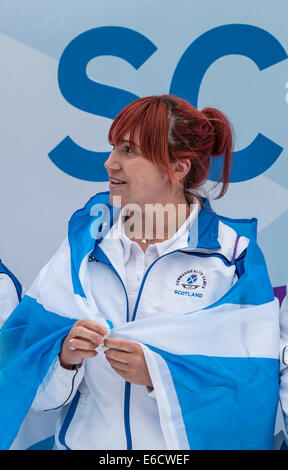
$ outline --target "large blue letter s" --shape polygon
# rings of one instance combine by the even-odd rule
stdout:
[[[213,62],[222,57],[231,54],[237,54],[245,56],[254,61],[261,71],[287,58],[287,54],[279,42],[268,32],[255,26],[240,24],[230,24],[211,29],[196,39],[187,49],[181,58],[176,68],[171,82],[170,93],[183,97],[196,107],[198,103],[198,95],[201,83],[208,68]],[[259,133],[253,142],[246,148],[234,154],[231,182],[248,180],[261,174],[271,166],[279,156],[283,149],[278,145],[263,135]],[[217,159],[214,166],[214,175],[210,175],[210,179],[217,180],[222,161]]]
[[[115,56],[125,60],[137,70],[157,49],[155,45],[144,36],[137,32],[128,28],[107,26],[92,29],[81,34],[72,40],[65,49],[60,59],[58,73],[59,86],[63,95],[68,102],[79,109],[94,114],[113,119],[127,104],[139,97],[127,91],[94,82],[87,77],[86,68],[89,61],[98,56]],[[99,152],[89,151],[77,145],[68,135],[49,153],[49,157],[58,168],[70,175],[80,179],[95,181],[105,181],[107,177],[103,164],[108,156],[108,152]]]

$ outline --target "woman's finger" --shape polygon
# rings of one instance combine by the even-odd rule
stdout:
[[[88,351],[91,350],[95,350],[96,345],[95,344],[94,342],[88,341],[90,340],[80,339],[75,337],[69,339],[69,344],[68,342],[71,351],[80,350]]]
[[[92,350],[74,349],[73,342],[73,340],[71,345],[69,342],[65,342],[65,346],[62,350],[59,356],[59,360],[61,365],[65,368],[69,368],[74,365],[82,363],[84,359],[92,358],[96,356],[98,353],[94,350]],[[72,345],[73,349],[70,349]]]
[[[121,339],[115,338],[109,338],[109,337],[105,339],[105,346],[109,347],[110,348],[119,350],[127,352],[135,352],[138,348],[138,344],[133,342]]]
[[[114,360],[110,358],[107,358],[108,361],[111,366],[114,370],[118,372],[119,371],[128,373],[127,372],[129,371],[129,367],[128,365]]]
[[[75,323],[73,328],[76,328],[81,326],[85,328],[100,334],[103,335],[107,335],[108,333],[108,329],[104,326],[103,325],[92,320],[84,319],[85,320],[80,320]]]
[[[103,339],[104,337],[102,335],[90,330],[83,326],[77,326],[70,331],[69,337],[73,338],[77,338],[81,339],[88,340],[94,344],[96,346],[98,346],[103,343]]]
[[[104,352],[106,358],[112,359],[121,363],[127,364],[131,363],[131,357],[131,353],[129,353],[114,349],[110,349]],[[105,343],[106,345],[106,340]]]

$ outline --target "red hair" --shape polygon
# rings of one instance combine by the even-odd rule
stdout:
[[[174,95],[156,95],[138,99],[125,106],[114,120],[109,131],[108,140],[115,145],[119,145],[126,133],[130,133],[129,141],[132,151],[135,134],[138,133],[142,155],[163,169],[167,174],[171,182],[176,180],[172,164],[184,158],[191,160],[191,167],[184,180],[184,190],[191,189],[191,193],[196,190],[208,179],[211,163],[211,156],[213,163],[215,157],[223,155],[224,161],[221,174],[218,179],[218,184],[222,181],[222,188],[217,198],[222,197],[228,188],[232,159],[232,133],[230,123],[223,113],[214,108],[205,108],[200,112],[187,101]]]

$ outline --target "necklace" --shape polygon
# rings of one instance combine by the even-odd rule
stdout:
[[[141,243],[145,244],[151,241],[151,239],[149,239],[143,238],[142,240],[141,238]]]

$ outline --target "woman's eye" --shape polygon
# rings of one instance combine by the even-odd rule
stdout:
[[[118,149],[123,152],[127,154],[132,154],[133,152],[130,147],[131,146],[126,145],[124,146],[119,146]],[[114,144],[110,143],[111,147],[112,147],[112,151],[113,151],[117,148],[116,147]]]

